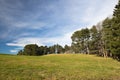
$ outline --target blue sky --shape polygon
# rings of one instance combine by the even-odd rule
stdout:
[[[73,32],[82,28],[86,28],[86,27],[90,28],[91,26],[96,24],[100,21],[101,21],[107,17],[112,15],[114,7],[117,4],[118,0],[0,0],[0,46],[0,52],[5,53],[17,53],[18,50],[23,49],[23,47],[27,44],[38,44],[39,46],[44,45],[50,46],[54,44],[59,44],[63,46],[66,44],[71,45],[71,38],[70,38]]]

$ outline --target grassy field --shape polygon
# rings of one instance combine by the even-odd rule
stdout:
[[[6,55],[0,55],[0,80],[120,80],[120,62],[117,61],[110,58],[105,59],[107,58],[97,57],[92,55],[74,54],[61,54],[57,55],[53,55],[37,56],[24,56]]]

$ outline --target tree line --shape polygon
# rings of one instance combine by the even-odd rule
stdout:
[[[61,45],[54,45],[49,47],[45,46],[41,46],[39,47],[38,45],[34,44],[30,44],[25,46],[24,49],[19,51],[18,54],[19,55],[42,55],[56,53],[63,53],[67,52],[74,53],[93,54],[96,54],[100,56],[107,57],[113,57],[115,59],[120,60],[120,0],[119,0],[117,5],[115,7],[112,18],[109,18],[109,17],[104,20],[100,23],[99,23],[96,25],[92,26],[92,28],[90,29],[87,28],[79,30],[74,32],[72,36],[71,35],[72,42],[71,46],[69,46],[65,45],[64,49]]]
[[[70,46],[66,45],[63,47],[61,45],[57,44],[49,47],[47,46],[39,46],[36,44],[29,44],[25,46],[24,49],[19,51],[18,54],[19,55],[29,55],[33,56],[31,55],[36,56],[49,54],[59,54],[64,53],[70,50]]]
[[[115,59],[120,60],[120,0],[119,0],[117,5],[115,7],[112,18],[109,18],[109,17],[105,19],[105,20],[98,24],[94,26],[90,29],[86,28],[87,29],[82,29],[78,31],[74,32],[74,33],[71,38],[72,38],[72,47],[71,45],[72,49],[76,52],[74,53],[84,53],[88,54],[92,53],[93,54],[97,54],[101,56],[107,57],[109,56],[114,58]]]

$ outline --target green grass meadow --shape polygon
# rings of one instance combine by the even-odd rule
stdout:
[[[50,54],[52,55],[38,56],[25,56],[7,55],[0,55],[0,80],[120,80],[120,62],[117,61],[110,58],[106,58],[98,57],[94,55],[73,54],[72,54]]]

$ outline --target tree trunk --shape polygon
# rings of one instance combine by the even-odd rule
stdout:
[[[87,45],[87,53],[88,55],[90,51],[89,50],[89,49]]]

